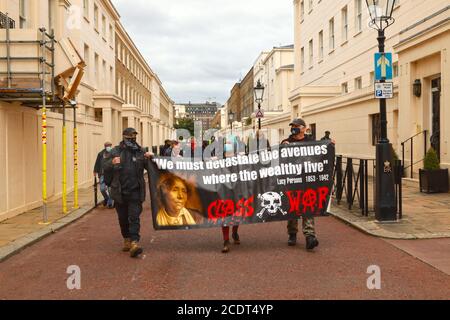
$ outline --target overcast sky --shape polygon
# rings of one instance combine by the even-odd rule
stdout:
[[[205,102],[208,98],[225,104],[233,85],[246,75],[261,51],[269,50],[274,46],[293,44],[293,0],[117,0],[112,0],[119,12],[124,26],[152,68],[158,75],[171,98],[176,102]]]

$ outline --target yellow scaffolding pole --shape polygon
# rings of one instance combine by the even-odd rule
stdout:
[[[74,150],[73,148],[74,154],[73,153],[74,162],[74,209],[78,209],[79,208],[78,197],[78,138],[77,129],[76,108],[76,104],[74,104],[73,106],[72,104],[73,110],[73,119],[74,123],[73,128],[73,138]]]
[[[48,223],[47,202],[47,115],[45,103],[45,94],[44,96],[43,102],[42,117],[42,189],[43,211],[43,222],[44,224]]]
[[[63,116],[62,137],[62,148],[63,146],[62,155],[62,170],[63,168],[62,177],[62,199],[63,213],[66,214],[68,213],[67,204],[67,139],[66,120],[65,103],[63,103]]]
[[[40,30],[42,34],[41,49],[41,77],[42,99],[42,163],[42,190],[43,212],[43,220],[41,224],[49,224],[48,218],[47,205],[47,146],[47,115],[46,102],[47,96],[45,87],[46,87],[45,77],[46,73],[45,62],[46,64],[45,53],[46,40],[45,37],[45,28],[41,28]]]

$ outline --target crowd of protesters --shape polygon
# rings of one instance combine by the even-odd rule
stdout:
[[[106,142],[102,151],[98,154],[93,174],[100,179],[100,189],[104,198],[104,207],[115,208],[118,214],[120,228],[124,242],[123,251],[129,252],[131,257],[137,257],[144,251],[139,244],[140,238],[140,216],[143,209],[142,205],[145,200],[145,184],[143,176],[144,170],[148,170],[148,162],[144,159],[149,159],[156,154],[163,157],[190,157],[195,158],[199,156],[205,161],[205,151],[210,145],[211,157],[220,157],[217,150],[223,150],[223,157],[229,157],[272,149],[270,142],[259,129],[245,141],[238,135],[230,134],[225,137],[213,137],[209,140],[198,141],[193,137],[188,140],[166,140],[163,146],[159,147],[159,154],[154,148],[152,153],[138,145],[136,141],[137,133],[134,128],[126,128],[123,133],[123,140],[119,145],[113,148],[111,142]],[[316,141],[309,131],[305,122],[301,119],[296,119],[290,123],[291,135],[281,142],[282,145]],[[303,218],[302,229],[306,239],[306,250],[312,250],[319,245],[316,235],[314,222],[314,218]],[[289,236],[288,245],[295,246],[297,242],[298,220],[288,221],[287,227]],[[224,225],[222,229],[224,244],[222,252],[227,254],[230,250],[230,226]],[[232,238],[235,245],[239,245],[241,241],[238,233],[239,225],[234,225],[232,229]],[[322,140],[335,141],[330,137],[331,133],[327,130]]]

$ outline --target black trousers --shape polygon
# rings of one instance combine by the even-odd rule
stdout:
[[[118,214],[119,222],[122,235],[124,239],[132,239],[130,240],[140,242],[140,216],[143,209],[141,200],[123,199],[123,203],[116,203],[116,210]]]

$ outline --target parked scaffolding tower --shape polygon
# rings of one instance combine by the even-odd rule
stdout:
[[[6,70],[0,70],[0,100],[11,103],[18,102],[25,106],[41,110],[42,130],[41,136],[42,146],[42,184],[43,224],[49,224],[49,219],[47,209],[47,132],[47,109],[62,109],[63,119],[62,145],[63,155],[62,164],[63,170],[62,193],[62,201],[63,213],[67,213],[67,158],[66,147],[67,143],[66,126],[66,108],[73,108],[74,116],[74,191],[75,195],[74,208],[78,208],[78,147],[76,121],[76,103],[72,100],[65,99],[66,95],[63,87],[59,85],[60,75],[55,77],[55,46],[56,42],[53,30],[49,33],[45,28],[39,28],[38,38],[31,40],[14,40],[11,36],[11,29],[15,29],[15,22],[5,14],[0,13],[0,29],[6,29],[6,40],[0,41],[0,45],[6,46],[6,57],[0,57],[0,61],[6,61]],[[19,56],[13,54],[25,52],[21,46],[36,46],[36,54],[32,56]],[[28,67],[16,70],[15,65],[18,61],[26,62]]]

